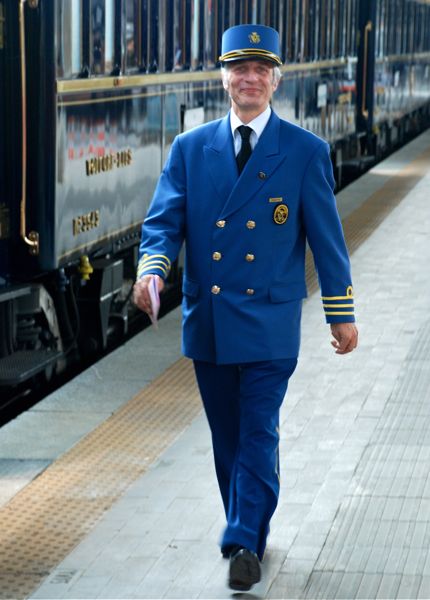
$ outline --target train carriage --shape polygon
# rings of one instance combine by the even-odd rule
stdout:
[[[336,177],[339,187],[429,123],[430,3],[420,0],[169,0],[0,0],[0,390],[32,385],[100,353],[125,336],[136,313],[130,301],[141,224],[162,166],[175,136],[182,131],[224,114],[228,103],[220,79],[218,60],[222,30],[237,23],[265,23],[280,31],[284,74],[273,103],[279,115],[326,138],[331,145]],[[179,301],[181,264],[175,265],[167,288],[173,305]]]

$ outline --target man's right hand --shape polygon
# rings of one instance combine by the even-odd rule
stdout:
[[[164,280],[157,275],[149,274],[145,275],[135,282],[133,289],[133,301],[136,306],[143,311],[149,315],[151,314],[151,304],[148,287],[150,281],[155,278],[158,286],[158,291],[161,292],[164,288]]]

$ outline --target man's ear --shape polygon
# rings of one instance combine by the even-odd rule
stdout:
[[[225,91],[229,91],[229,87],[228,78],[227,72],[223,70],[222,75],[222,83],[225,90]]]

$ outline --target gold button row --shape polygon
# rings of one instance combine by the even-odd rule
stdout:
[[[252,220],[248,220],[246,223],[246,227],[249,229],[254,229],[256,226],[256,222]],[[224,220],[220,220],[216,221],[216,226],[219,228],[224,228],[226,224],[226,221]]]
[[[219,286],[215,285],[211,287],[211,290],[212,294],[217,295],[221,292],[221,288]],[[250,288],[249,287],[246,291],[246,294],[249,295],[254,295],[255,291],[254,289]]]

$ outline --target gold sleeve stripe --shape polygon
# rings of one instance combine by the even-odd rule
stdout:
[[[158,269],[162,271],[165,275],[168,275],[169,271],[163,264],[157,263],[154,262],[149,264],[143,265],[138,268],[138,276],[139,276],[143,273],[148,272],[154,269]]]
[[[138,265],[137,272],[137,276],[139,279],[142,275],[155,269],[161,271],[166,278],[169,273],[171,267],[171,263],[168,257],[164,255],[158,254],[151,255],[145,254],[140,260]]]
[[[324,313],[327,315],[331,315],[335,316],[336,315],[341,316],[350,315],[354,315],[354,311],[352,311],[346,312],[348,311],[340,312],[342,311],[336,312],[338,311],[334,312],[335,311],[331,312],[327,311]]]
[[[159,265],[163,266],[166,270],[170,270],[170,265],[166,263],[166,262],[159,259],[152,259],[154,260],[149,260],[142,262],[138,263],[141,268],[145,268],[152,265]]]
[[[146,273],[150,273],[154,270],[159,270],[166,276],[168,275],[168,271],[163,267],[159,265],[154,265],[147,268],[143,268],[140,270],[138,270],[137,277],[139,278]]]
[[[354,298],[351,296],[336,296],[332,297],[322,297],[322,300],[325,301],[344,300],[351,300]]]
[[[143,265],[139,265],[137,269],[137,273],[140,278],[141,273],[146,273],[152,269],[159,269],[167,276],[170,270],[168,266],[167,268],[166,265],[157,261],[155,261],[150,263],[146,263]]]
[[[159,258],[164,260],[170,268],[171,263],[170,259],[167,256],[159,254],[149,255],[145,254],[141,259],[140,262],[144,263],[155,258]]]
[[[348,303],[350,304],[323,304],[323,307],[326,308],[353,308],[353,303]]]

